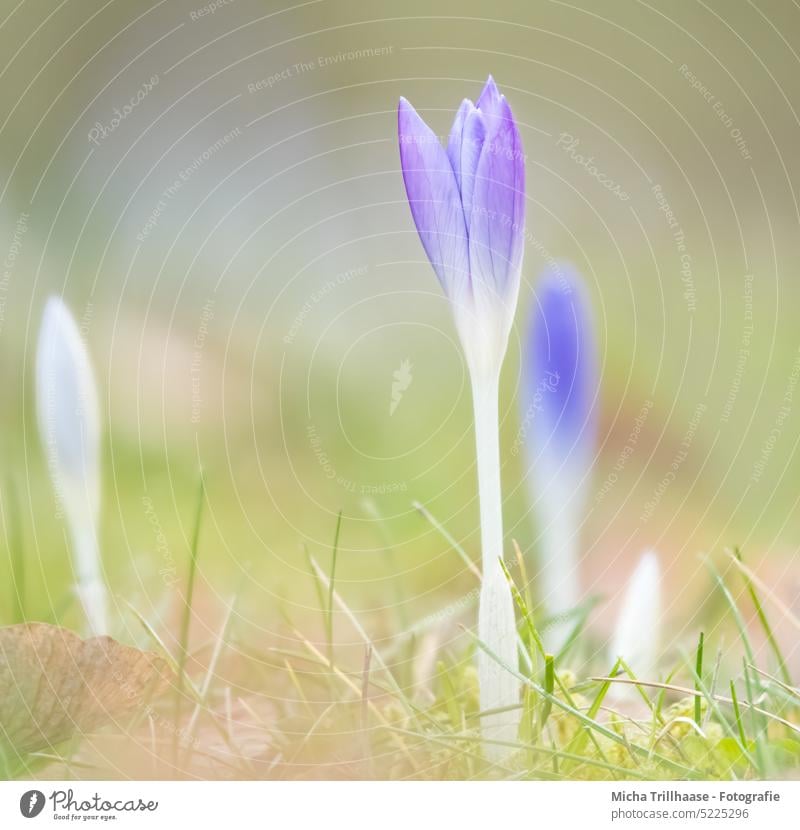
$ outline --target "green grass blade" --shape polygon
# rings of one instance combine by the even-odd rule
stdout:
[[[201,521],[205,497],[204,480],[201,472],[190,551],[189,570],[187,580],[186,597],[181,620],[178,648],[177,667],[178,673],[174,712],[175,738],[177,751],[177,738],[180,722],[186,665],[188,654],[188,644],[194,589],[196,577]]]
[[[735,688],[735,684],[733,679],[731,679],[729,685],[731,695],[732,703],[737,729],[742,746],[747,746],[747,742],[741,715],[737,694]]]
[[[516,677],[520,682],[534,689],[542,697],[546,699],[554,706],[569,714],[586,726],[612,741],[625,747],[631,754],[639,756],[648,760],[655,760],[668,769],[692,780],[702,779],[703,772],[687,766],[628,740],[603,724],[591,718],[573,706],[562,700],[553,694],[548,694],[544,688],[533,680],[524,676],[516,669],[507,665],[487,646],[475,635],[468,631],[467,633],[485,653],[506,670]]]
[[[695,689],[699,691],[702,684],[703,668],[704,633],[701,630],[696,653],[695,672]],[[699,727],[701,724],[701,696],[696,696],[694,702],[694,718],[695,722]]]
[[[329,663],[331,667],[334,665],[334,648],[333,639],[334,635],[333,612],[333,602],[339,539],[342,520],[342,511],[340,510],[338,514],[333,544],[331,573],[329,581],[327,604],[327,621],[326,626],[328,643],[327,641]]]
[[[538,731],[540,735],[543,733],[552,710],[552,698],[555,686],[555,670],[554,657],[550,654],[545,654],[545,661],[543,683],[545,695],[541,702],[541,707]]]
[[[450,533],[446,529],[431,513],[427,508],[418,501],[413,501],[412,505],[442,536],[459,556],[467,567],[480,582],[482,579],[481,572],[473,561]]]
[[[709,560],[705,560],[705,564],[711,573],[718,587],[726,601],[731,611],[749,662],[754,664],[754,653],[749,638],[746,625],[740,610],[735,600],[727,586],[723,578]]]
[[[752,580],[749,576],[747,570],[743,568],[739,568],[745,583],[746,588],[755,608],[757,616],[777,661],[780,673],[785,683],[792,685],[793,683],[788,667],[773,630],[770,624],[765,610],[756,590]],[[733,548],[733,555],[738,563],[743,564],[742,556],[738,548]]]

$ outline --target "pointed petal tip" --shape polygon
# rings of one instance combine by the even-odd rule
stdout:
[[[404,125],[407,127],[412,124],[421,125],[427,130],[428,126],[424,120],[419,114],[414,106],[404,97],[400,97],[398,104],[398,121],[401,127]]]
[[[405,119],[408,121],[418,121],[424,124],[425,123],[411,102],[401,95],[398,102],[398,120]]]
[[[45,302],[43,315],[48,315],[53,313],[57,310],[65,308],[65,304],[63,300],[59,295],[52,294],[47,297]]]
[[[639,568],[656,578],[660,578],[661,571],[660,562],[657,552],[652,549],[645,550],[640,559]]]
[[[492,75],[490,73],[476,105],[479,109],[485,107],[490,104],[494,104],[500,100],[501,95]]]
[[[73,316],[68,306],[61,296],[52,293],[46,300],[42,314],[41,323],[42,330],[51,331],[56,330],[63,331],[65,327],[76,327]]]
[[[475,106],[472,100],[465,97],[460,104],[456,116],[456,120],[460,116],[465,117]]]

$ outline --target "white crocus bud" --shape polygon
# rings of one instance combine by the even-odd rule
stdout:
[[[107,634],[107,593],[102,574],[97,535],[100,501],[100,419],[97,391],[88,353],[74,318],[60,298],[51,297],[46,304],[38,341],[36,368],[37,413],[41,438],[57,500],[66,517],[71,537],[77,593],[92,634]]]
[[[612,640],[609,660],[613,665],[620,656],[640,680],[653,680],[658,662],[661,620],[661,577],[659,561],[655,552],[647,551],[643,555],[630,578],[624,594]],[[635,697],[635,691],[632,687],[623,692],[621,684],[616,696]]]

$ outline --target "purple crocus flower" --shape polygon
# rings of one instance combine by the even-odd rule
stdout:
[[[520,135],[510,107],[490,76],[476,104],[464,99],[453,122],[446,150],[408,101],[402,97],[398,109],[398,128],[402,171],[410,207],[423,246],[445,292],[452,303],[456,324],[472,372],[497,373],[504,356],[518,297],[524,237],[525,209],[525,183],[524,156]]]
[[[561,615],[573,609],[579,598],[577,531],[580,525],[596,440],[596,399],[598,383],[597,355],[589,303],[584,286],[577,271],[568,264],[554,265],[543,275],[537,288],[525,347],[523,391],[523,428],[527,439],[532,502],[538,515],[542,557],[542,584],[545,602],[553,614]],[[551,644],[558,646],[570,627],[562,624],[551,637]]]
[[[454,120],[446,151],[436,136],[404,98],[399,101],[398,122],[401,163],[407,195],[419,236],[450,303],[471,377],[475,423],[483,569],[477,635],[487,650],[478,651],[478,670],[481,710],[501,710],[481,718],[483,736],[498,743],[486,743],[486,757],[498,760],[508,753],[499,742],[515,741],[518,723],[519,681],[512,672],[518,668],[517,635],[512,595],[501,566],[503,541],[498,424],[498,383],[519,293],[525,219],[524,160],[521,139],[509,106],[490,76],[476,105],[465,99]]]

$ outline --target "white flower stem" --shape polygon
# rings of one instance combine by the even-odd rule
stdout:
[[[108,635],[107,602],[107,590],[100,569],[100,559],[97,540],[94,528],[87,524],[80,527],[72,527],[73,548],[75,556],[76,580],[76,593],[86,616],[88,633],[93,636]]]
[[[499,378],[497,374],[472,379],[480,510],[483,575],[479,609],[478,636],[502,662],[516,669],[518,664],[516,627],[512,594],[500,564],[503,553],[503,535],[499,440],[498,397]],[[478,654],[478,670],[481,711],[519,705],[519,681],[481,649]],[[515,741],[520,715],[518,710],[482,717],[482,733],[485,738],[500,741]],[[489,760],[501,760],[510,750],[487,743],[485,753]]]

